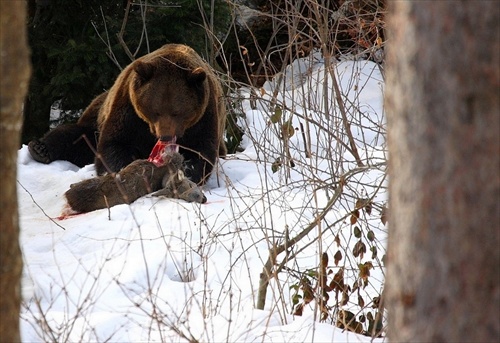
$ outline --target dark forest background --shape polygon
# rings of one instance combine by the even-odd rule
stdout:
[[[134,59],[154,50],[167,43],[183,43],[191,46],[204,55],[204,49],[207,45],[203,13],[215,13],[213,24],[222,32],[228,25],[230,16],[226,1],[204,1],[188,0],[172,2],[153,1],[141,2],[103,0],[45,0],[41,1],[29,0],[29,42],[32,54],[33,74],[24,108],[23,143],[42,135],[49,129],[51,105],[57,103],[63,112],[62,121],[76,120],[80,110],[84,109],[94,97],[110,87],[122,68]]]

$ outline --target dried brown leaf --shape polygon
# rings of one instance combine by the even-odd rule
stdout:
[[[337,245],[337,247],[340,247],[340,239],[338,233],[335,237],[334,241]]]
[[[335,267],[336,265],[337,267],[340,260],[341,260],[343,256],[342,255],[341,251],[339,250],[335,253],[334,258]]]
[[[364,254],[367,250],[366,251],[366,246],[360,239],[355,245],[353,249],[353,253],[354,257],[358,257],[363,258]]]
[[[297,316],[302,316],[303,312],[304,304],[299,304],[295,309],[294,313],[293,314]]]
[[[303,297],[305,305],[306,304],[307,304],[314,300],[314,293],[312,288],[309,282],[302,282],[302,287],[304,295]]]
[[[325,252],[323,252],[321,260],[321,264],[322,268],[326,269],[328,266],[329,258],[327,253]]]
[[[359,269],[359,277],[364,281],[366,281],[370,275],[370,270],[373,269],[373,264],[369,261],[358,265]]]
[[[330,288],[333,290],[339,291],[343,291],[344,289],[344,268],[340,268],[336,274],[334,276],[331,282],[330,283]]]
[[[383,206],[381,212],[381,221],[385,226],[388,220],[388,208],[385,206]]]
[[[362,309],[365,305],[365,303],[363,298],[359,295],[358,296],[358,304]]]
[[[356,224],[359,216],[357,215],[355,215],[354,210],[352,214],[350,217],[350,221],[351,225],[352,225]]]

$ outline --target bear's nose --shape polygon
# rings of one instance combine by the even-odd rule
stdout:
[[[173,136],[168,135],[166,136],[161,136],[160,139],[161,141],[166,142],[171,142],[173,140]]]

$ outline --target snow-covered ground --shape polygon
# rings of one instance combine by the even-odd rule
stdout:
[[[382,291],[384,274],[381,262],[386,238],[385,227],[380,218],[383,206],[386,201],[383,94],[383,80],[377,65],[366,61],[342,61],[327,69],[320,55],[316,54],[290,64],[280,83],[279,77],[255,92],[258,98],[255,104],[248,89],[239,90],[241,116],[239,124],[244,128],[243,151],[221,160],[216,171],[203,189],[209,201],[203,205],[146,196],[129,205],[123,205],[58,220],[65,204],[64,193],[72,183],[96,176],[93,164],[80,169],[68,162],[58,161],[45,166],[32,160],[25,145],[18,152],[18,187],[22,250],[25,264],[22,282],[24,302],[22,310],[21,331],[23,341],[175,342],[188,340],[207,342],[371,342],[372,338],[335,327],[329,319],[320,323],[315,300],[305,306],[302,316],[292,316],[292,297],[303,294],[303,288],[298,287],[301,274],[317,269],[322,251],[329,255],[328,269],[335,275],[341,266],[345,267],[345,281],[352,285],[359,276],[358,265],[370,261],[372,265],[368,285],[352,292],[349,302],[342,307],[360,315],[358,295],[364,299],[366,311],[370,311],[370,301]],[[256,310],[259,277],[273,244],[282,244],[286,237],[295,237],[312,223],[314,228],[298,243],[276,258],[277,265],[285,261],[278,277],[270,281],[264,310]],[[356,163],[332,86],[335,79],[339,82],[346,113],[362,164]],[[357,223],[352,223],[351,212],[357,199],[371,199],[373,206],[371,213],[362,210]],[[365,243],[367,252],[353,256],[352,249],[359,240]],[[332,314],[337,312],[333,291],[328,304]],[[283,140],[283,129],[290,126],[294,135]],[[337,267],[333,257],[336,251],[341,251],[342,256]],[[274,106],[273,94],[277,95],[278,108]],[[353,234],[356,226],[361,233]]]

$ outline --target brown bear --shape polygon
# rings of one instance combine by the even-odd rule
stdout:
[[[89,212],[94,210],[108,208],[120,204],[129,204],[141,197],[153,192],[153,196],[162,196],[179,199],[191,202],[205,203],[207,200],[200,188],[193,182],[185,178],[183,170],[183,157],[178,153],[171,153],[165,163],[158,164],[145,160],[136,160],[117,173],[112,173],[79,182],[71,185],[69,190],[64,193],[70,210],[65,210],[64,215]]]
[[[134,61],[122,71],[109,91],[98,96],[84,112],[76,124],[62,125],[50,131],[40,139],[32,141],[28,145],[30,153],[35,160],[44,163],[49,163],[55,160],[67,160],[81,167],[94,162],[98,174],[102,175],[107,172],[117,172],[135,160],[147,158],[157,140],[178,144],[185,159],[186,176],[196,183],[205,182],[212,170],[218,156],[224,156],[226,152],[225,144],[222,138],[226,117],[220,82],[208,64],[190,47],[178,44],[167,44],[159,49]]]

